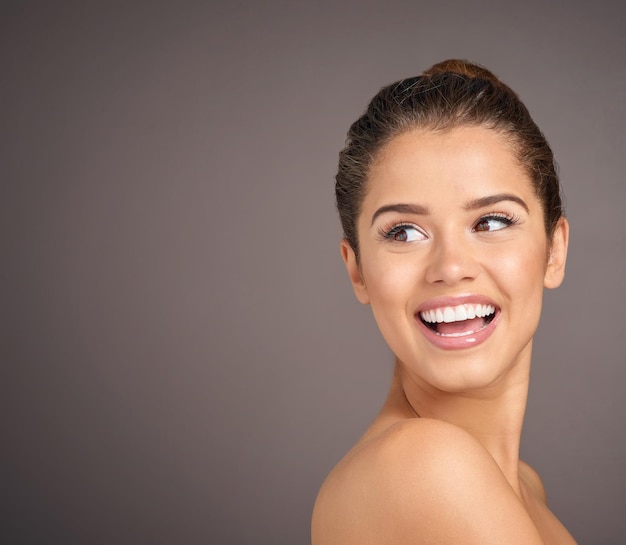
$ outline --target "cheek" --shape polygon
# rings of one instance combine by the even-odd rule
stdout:
[[[499,278],[503,285],[503,291],[513,300],[523,305],[524,312],[529,318],[538,319],[543,295],[543,286],[546,263],[546,257],[545,248],[541,246],[526,246],[522,248],[511,248],[501,254],[491,262],[492,277]]]
[[[411,319],[409,310],[419,282],[419,273],[405,261],[385,259],[386,260],[372,260],[371,265],[363,270],[364,277],[370,302],[370,308],[379,330],[386,343],[396,355],[402,354],[407,336],[411,334]]]
[[[406,302],[418,281],[419,273],[416,267],[412,266],[407,259],[395,259],[388,256],[384,259],[370,259],[368,267],[364,268],[363,273],[373,310],[392,306],[396,308],[399,303]]]

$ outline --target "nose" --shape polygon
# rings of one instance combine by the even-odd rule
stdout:
[[[426,271],[426,280],[430,283],[436,283],[452,285],[465,281],[472,280],[478,276],[480,268],[476,253],[470,242],[462,237],[441,237],[433,242]]]

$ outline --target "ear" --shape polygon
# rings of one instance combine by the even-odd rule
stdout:
[[[370,301],[366,286],[361,272],[359,264],[354,251],[345,237],[340,244],[341,253],[355,294],[358,300],[363,304],[369,304]]]
[[[562,282],[564,277],[569,235],[569,224],[563,216],[559,221],[556,227],[552,238],[547,265],[544,277],[544,287],[551,289],[558,287]]]

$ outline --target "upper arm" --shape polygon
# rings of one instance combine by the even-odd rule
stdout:
[[[313,545],[413,545],[428,544],[501,545],[540,545],[541,539],[521,503],[488,453],[473,437],[458,428],[441,422],[414,419],[395,426],[389,432],[373,441],[336,469],[320,492],[314,513],[313,526]]]

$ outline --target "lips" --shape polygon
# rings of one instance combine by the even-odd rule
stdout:
[[[432,343],[441,348],[450,349],[467,348],[479,344],[488,338],[495,328],[499,314],[499,309],[493,302],[481,297],[467,296],[458,298],[444,298],[426,303],[416,314],[416,318],[425,334]]]

